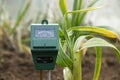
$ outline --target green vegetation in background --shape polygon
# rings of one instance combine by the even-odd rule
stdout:
[[[120,40],[119,36],[115,32],[108,30],[104,28],[101,28],[93,26],[84,26],[82,25],[86,15],[89,11],[91,11],[95,10],[102,7],[92,7],[98,0],[94,0],[89,4],[87,8],[84,8],[83,1],[84,0],[74,0],[73,9],[72,11],[68,11],[67,6],[67,1],[65,0],[59,0],[59,5],[63,18],[63,20],[61,24],[60,25],[60,42],[59,40],[60,46],[59,51],[57,59],[57,64],[65,69],[63,70],[64,80],[82,80],[82,58],[85,57],[85,54],[88,48],[93,47],[96,51],[96,60],[94,73],[93,78],[93,80],[99,80],[100,70],[101,72],[102,56],[102,47],[108,47],[113,48],[114,51],[117,57],[119,62],[120,62],[120,52],[114,45],[107,41],[99,37],[101,36],[96,36],[96,35],[100,35],[109,39],[111,38],[114,39]],[[70,14],[72,14],[71,16],[67,16]]]
[[[6,8],[6,4],[5,0],[2,0],[1,14],[0,14],[2,17],[2,25],[4,29],[5,27],[5,30],[7,34],[6,40],[8,37],[9,39],[13,44],[14,45],[15,43],[15,48],[18,50],[22,51],[23,48],[28,49],[29,49],[26,45],[21,42],[26,42],[24,41],[30,40],[28,38],[24,40],[22,37],[22,33],[25,33],[21,31],[23,31],[23,29],[27,31],[26,32],[28,31],[27,26],[29,26],[31,22],[30,20],[28,23],[22,23],[24,22],[24,18],[25,18],[28,11],[30,7],[32,0],[30,0],[25,4],[27,5],[25,5],[21,8],[20,9],[18,12],[19,12],[17,18],[18,19],[16,19],[14,24],[11,24],[9,19],[7,18],[6,11],[5,6]]]

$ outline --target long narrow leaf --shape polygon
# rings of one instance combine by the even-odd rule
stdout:
[[[78,10],[79,8],[79,1],[81,0],[74,0],[73,8],[73,12],[74,10]]]
[[[102,7],[103,6],[99,7],[90,7],[86,9],[77,10],[71,11],[69,11],[65,14],[73,14],[82,12],[86,12],[98,9]]]
[[[26,14],[31,4],[32,0],[30,0],[27,4],[24,9],[19,15],[12,30],[11,31],[10,35],[11,34],[13,33],[17,30],[16,29],[19,25],[21,21],[22,21]]]
[[[81,24],[83,21],[87,13],[88,12],[83,12],[83,14],[82,12],[80,16],[78,16],[77,25]]]
[[[74,31],[80,31],[94,33],[98,33],[100,35],[111,38],[115,38],[119,39],[119,37],[116,33],[106,29],[97,27],[89,26],[84,26],[86,27],[82,26],[78,26],[80,27],[73,27],[68,30],[71,31],[71,30]]]
[[[93,6],[93,5],[99,1],[100,0],[95,0],[91,2],[88,6],[89,7]]]
[[[81,45],[82,45],[84,40],[85,40],[86,37],[93,37],[89,35],[84,35],[86,36],[82,36],[78,37],[76,41],[75,42],[73,50],[75,51],[75,52],[80,50]]]
[[[80,10],[82,7],[82,1],[84,0],[74,0],[74,2],[73,11],[78,10]],[[76,26],[76,23],[78,19],[78,16],[81,14],[79,13],[75,14],[72,14],[72,26]]]
[[[83,12],[82,14],[78,16],[77,24],[81,24],[85,18],[85,17],[87,13],[88,12]],[[93,5],[99,1],[100,0],[95,0],[89,4],[88,7],[92,7]]]
[[[99,7],[90,7],[86,9],[77,10],[71,11],[66,12],[64,16],[64,18],[65,22],[64,20],[65,24],[65,26],[67,22],[67,27],[71,27],[70,19],[68,18],[68,14],[76,14],[82,12],[86,12],[98,9],[102,7],[103,6]],[[77,21],[76,22],[77,24]]]
[[[61,43],[60,43],[58,56],[57,59],[57,63],[59,66],[66,67],[70,67],[68,68],[72,69],[72,63],[73,65],[72,61],[68,55],[66,55],[62,47]]]
[[[120,52],[115,46],[104,40],[100,38],[93,38],[89,39],[86,43],[84,43],[81,49],[80,50],[91,47],[109,47],[113,48],[114,51],[117,57],[119,62],[120,62]]]
[[[64,15],[67,11],[67,5],[66,0],[59,0],[59,4],[61,11],[63,15],[64,17]]]

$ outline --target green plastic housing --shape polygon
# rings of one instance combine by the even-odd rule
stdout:
[[[31,27],[31,39],[30,43],[31,42],[30,46],[31,50],[34,63],[36,69],[39,70],[50,70],[54,69],[56,61],[57,53],[58,55],[59,44],[59,40],[58,31],[59,25],[57,24],[32,24]]]

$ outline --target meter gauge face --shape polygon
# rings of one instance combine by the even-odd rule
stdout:
[[[38,38],[53,38],[55,36],[54,33],[54,28],[36,28],[35,31],[35,37]]]

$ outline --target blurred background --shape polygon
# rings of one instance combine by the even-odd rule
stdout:
[[[62,15],[59,8],[58,0],[0,0],[0,80],[39,80],[39,71],[37,71],[34,69],[34,65],[31,57],[31,53],[29,48],[30,44],[30,25],[33,23],[42,23],[40,22],[44,19],[48,19],[49,23],[60,23],[60,19],[62,18]],[[120,34],[120,27],[119,29],[120,21],[120,9],[119,11],[120,5],[120,1],[118,0],[100,0],[93,6],[102,6],[104,5],[105,6],[97,10],[91,11],[86,15],[84,23],[85,25],[104,26],[108,27],[112,30]],[[55,69],[52,73],[53,74],[52,79],[57,80],[63,80],[62,73],[62,68],[59,68],[57,65]],[[103,75],[104,80],[120,80],[118,79],[119,78],[115,79],[117,75],[118,77],[120,73],[112,75],[113,70],[115,70],[117,66],[118,68],[119,66],[117,62],[116,64],[114,68],[110,68],[111,70],[111,73],[108,73],[108,76],[113,75],[113,78],[113,79],[107,78]],[[115,60],[107,54],[106,57],[109,56],[111,60],[109,61],[107,65],[105,62],[104,66],[105,70],[109,63],[114,65],[115,64],[113,63],[118,61],[115,59]],[[69,11],[71,11],[73,6],[73,1],[75,0],[67,0]],[[93,0],[84,0],[84,3],[83,1],[85,8],[91,1],[95,1]],[[85,61],[92,65],[93,65],[93,62],[88,62],[94,57],[88,57]],[[92,68],[94,66],[86,65]],[[89,72],[88,76],[90,76],[92,74]],[[103,52],[109,53],[108,50],[106,51]],[[45,74],[48,72],[46,71],[43,73]],[[87,80],[90,80],[86,78],[84,78]],[[117,70],[113,73],[117,72]],[[112,56],[116,57],[113,55],[112,55]],[[110,70],[108,70],[109,72],[110,72]]]
[[[110,26],[118,30],[120,23],[120,12],[119,7],[120,9],[120,4],[119,0],[99,0],[95,6],[98,6],[105,5],[104,7],[98,10],[93,11],[89,13],[86,23],[87,22],[91,21],[90,22],[95,25],[103,25]],[[29,20],[32,19],[34,20],[37,16],[38,12],[39,13],[43,15],[45,14],[49,15],[49,20],[50,18],[51,22],[54,14],[52,13],[57,13],[59,12],[58,8],[59,4],[58,6],[58,1],[56,0],[33,0],[30,7],[29,12],[28,12],[26,17],[25,20]],[[6,14],[8,18],[12,18],[12,20],[16,20],[14,19],[16,18],[18,13],[19,13],[20,8],[22,8],[28,0],[3,0],[7,3],[5,3],[6,7],[5,5]],[[72,8],[73,0],[67,0],[68,4],[68,7],[70,11]],[[84,0],[87,5],[90,1],[95,1],[93,0]],[[2,0],[0,0],[0,4],[2,7]]]

